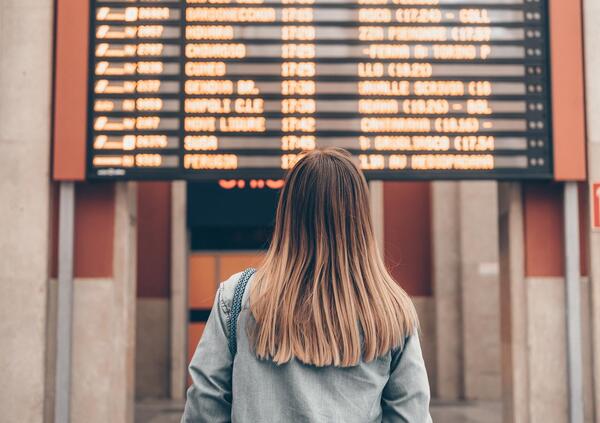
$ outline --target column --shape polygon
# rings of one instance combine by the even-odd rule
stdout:
[[[497,183],[488,181],[460,182],[458,189],[459,228],[460,274],[461,295],[464,389],[464,398],[470,400],[496,400],[501,398],[500,361],[500,316],[498,268],[497,195]]]
[[[498,242],[496,200],[496,184],[492,182],[433,182],[432,195],[433,279],[434,283],[433,292],[435,307],[436,347],[436,367],[435,396],[444,400],[492,400],[501,398],[499,317]]]
[[[435,303],[436,353],[436,389],[433,393],[435,397],[445,400],[455,400],[463,397],[464,390],[463,365],[462,314],[460,272],[459,227],[458,184],[454,182],[433,182],[432,187],[432,211],[433,289]]]
[[[560,423],[568,421],[568,397],[565,300],[562,216],[562,185],[558,183],[525,183],[521,184],[501,184],[499,192],[499,204],[501,275],[501,293],[502,375],[504,398],[504,422],[527,422],[550,421]],[[581,280],[584,397],[585,421],[592,421],[592,363],[590,337],[589,285],[585,277]],[[581,271],[585,275],[586,265],[583,259]],[[582,248],[582,254],[587,255],[586,248]]]
[[[596,76],[600,70],[600,52],[596,47],[600,41],[600,33],[596,30],[600,19],[600,3],[593,0],[583,0],[585,61],[587,78],[586,85],[587,117],[591,117],[587,121],[587,141],[589,184],[590,195],[589,200],[598,204],[600,200],[600,196],[597,190],[597,185],[600,181],[600,123],[594,118],[600,111],[600,80]],[[595,359],[600,357],[600,231],[588,228],[589,244],[590,290],[591,298],[590,302],[591,318],[593,366],[592,372],[594,392],[594,413],[596,419],[600,419],[600,359]],[[595,209],[589,207],[584,218],[584,223],[597,220],[591,212]],[[599,211],[600,207],[596,206]]]
[[[135,326],[136,304],[136,215],[137,191],[136,183],[110,183],[78,184],[76,191],[75,237],[75,275],[74,288],[71,423],[93,423],[97,422],[132,423],[134,416]],[[55,331],[51,319],[50,330]]]
[[[138,248],[137,275],[136,336],[136,399],[169,397],[171,356],[170,345],[170,311],[171,235],[172,182],[143,182],[138,184],[138,219],[137,244]]]
[[[50,113],[52,93],[52,51],[54,2],[49,0],[26,2],[19,0],[8,0],[0,2],[0,93],[0,143],[2,150],[0,157],[0,256],[0,283],[2,290],[0,301],[0,365],[2,371],[2,384],[0,388],[0,408],[3,421],[36,423],[44,421],[44,402],[47,392],[45,384],[48,286],[50,246],[49,240],[51,211],[51,196],[49,178],[51,135]]]
[[[523,230],[523,214],[520,185],[516,183],[501,183],[498,188],[499,224],[500,281],[502,366],[503,413],[505,422],[524,423],[529,421],[528,405],[529,401],[528,377],[526,307],[526,291],[524,283],[524,253]]]
[[[187,337],[188,315],[188,301],[187,297],[188,285],[188,259],[189,251],[186,213],[187,211],[187,201],[186,197],[187,183],[182,181],[177,181],[172,184],[171,215],[171,310],[170,314],[171,322],[171,342],[170,395],[172,399],[183,399],[187,382]]]

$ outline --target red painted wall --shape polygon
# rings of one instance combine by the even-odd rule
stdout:
[[[76,184],[75,233],[75,267],[74,271],[75,277],[86,278],[109,278],[113,276],[113,258],[115,214],[115,183],[95,183],[91,184]]]
[[[384,182],[384,249],[386,264],[394,277],[411,296],[432,296],[432,288],[431,277],[432,273],[431,244],[431,194],[429,182]]]
[[[540,277],[560,277],[564,275],[564,257],[563,247],[564,243],[563,216],[563,185],[558,183],[524,183],[523,188],[523,193],[525,253],[525,276]],[[580,204],[580,211],[579,215],[580,225],[581,275],[588,275],[586,234],[587,229],[587,211],[586,190],[580,188],[579,192]]]
[[[76,185],[75,199],[74,258],[74,276],[80,278],[109,278],[113,276],[113,265],[115,202],[115,188],[114,183],[83,183]],[[59,193],[58,184],[54,184],[53,191],[51,240],[52,253],[51,258],[51,277],[58,277],[58,233],[59,211]]]
[[[137,244],[138,248],[137,261],[137,287],[138,297],[153,298],[168,298],[170,294],[171,217],[171,184],[167,182],[139,182],[138,187],[138,221]]]

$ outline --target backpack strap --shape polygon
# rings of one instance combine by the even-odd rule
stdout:
[[[229,332],[228,341],[229,350],[234,357],[237,351],[237,322],[242,306],[242,302],[245,290],[249,280],[256,270],[253,268],[248,268],[242,273],[235,286],[231,309],[229,314],[228,325]]]

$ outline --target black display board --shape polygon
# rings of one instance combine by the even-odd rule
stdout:
[[[88,150],[88,177],[92,179],[167,179],[280,178],[302,152],[316,147],[339,146],[351,151],[369,179],[449,179],[551,178],[552,171],[547,0],[280,0],[215,0],[127,1],[97,0],[92,2]]]

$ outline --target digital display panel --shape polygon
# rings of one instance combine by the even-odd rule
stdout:
[[[350,150],[369,179],[451,179],[552,178],[548,29],[546,0],[304,0],[144,0],[134,1],[96,0],[92,2],[88,148],[88,177],[92,179],[177,179],[280,178],[298,159],[303,151],[336,145]]]

